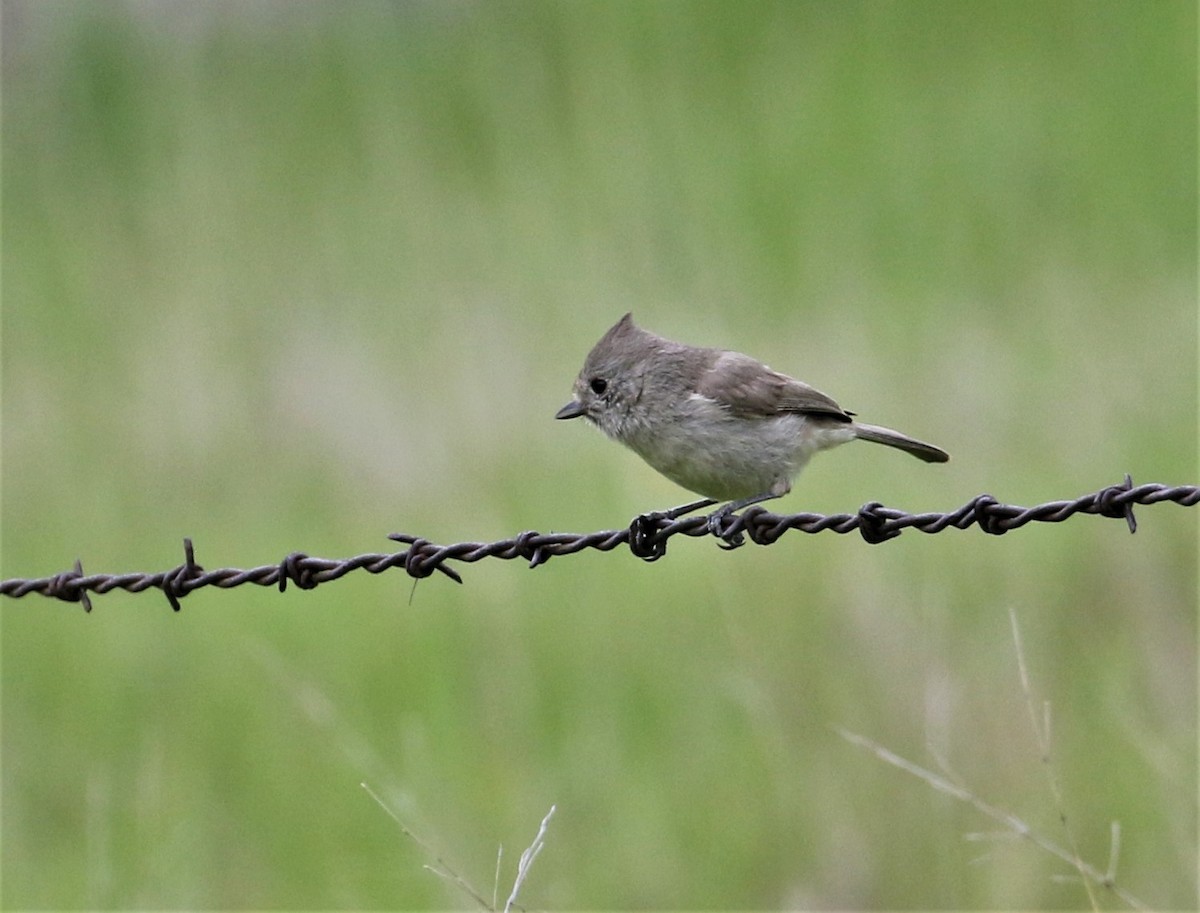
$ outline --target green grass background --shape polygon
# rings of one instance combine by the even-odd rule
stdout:
[[[614,527],[687,496],[597,433],[553,419],[589,346],[624,310],[665,336],[745,350],[832,393],[847,409],[945,446],[954,461],[937,468],[864,444],[817,457],[779,511],[851,512],[869,499],[915,511],[952,509],[982,491],[1021,505],[1075,496],[1121,480],[1197,483],[1196,6],[1180,2],[135,3],[7,2],[3,4],[3,576],[148,570],[178,565],[188,535],[206,568],[271,564],[294,550],[331,557],[386,550],[396,529],[444,542]],[[497,846],[504,845],[500,899],[549,805],[559,808],[521,898],[529,908],[1085,908],[1089,898],[1064,866],[1025,841],[967,838],[998,826],[839,738],[842,726],[955,778],[1065,844],[1047,773],[1054,772],[1081,856],[1105,869],[1111,820],[1123,827],[1117,882],[1158,909],[1197,905],[1196,513],[1164,504],[1141,509],[1139,534],[1092,516],[989,538],[974,528],[868,546],[856,536],[790,534],[772,547],[722,552],[710,540],[675,539],[665,560],[646,565],[622,550],[559,558],[534,571],[498,560],[465,567],[462,586],[362,573],[312,591],[200,590],[174,615],[158,593],[96,597],[94,612],[33,596],[2,603],[2,894],[5,908],[471,908],[471,899],[422,868],[432,860],[359,787],[366,780],[447,863],[491,898]],[[1008,610],[1020,618],[1035,700],[1053,711],[1052,760],[1041,763],[1018,678]]]

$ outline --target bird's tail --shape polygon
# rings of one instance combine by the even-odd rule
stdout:
[[[890,429],[878,426],[856,422],[852,424],[857,438],[903,450],[924,461],[939,463],[949,461],[949,454],[935,446],[912,438]]]

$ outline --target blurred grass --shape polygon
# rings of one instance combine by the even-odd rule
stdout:
[[[189,534],[205,567],[274,562],[293,549],[334,557],[383,548],[395,528],[443,541],[497,538],[524,529],[605,529],[683,494],[601,437],[550,421],[591,342],[626,309],[666,336],[746,350],[829,391],[849,409],[946,446],[955,461],[934,469],[864,446],[816,459],[782,508],[842,512],[874,498],[910,510],[951,508],[983,490],[1018,504],[1074,496],[1120,479],[1196,482],[1196,9],[1183,3],[209,3],[5,3],[3,10],[3,576],[51,575],[80,557],[89,572],[168,568]],[[992,539],[973,532],[907,537],[877,549],[826,534],[723,555],[708,542],[680,542],[654,566],[619,553],[557,559],[535,573],[497,562],[468,567],[466,587],[400,577],[349,579],[313,592],[201,592],[175,617],[155,595],[99,597],[95,613],[30,599],[3,606],[2,895],[4,908],[410,908],[466,905],[357,785],[365,779],[487,896],[498,842],[511,869],[551,802],[560,808],[523,897],[529,907],[1080,908],[1087,896],[1030,846],[964,841],[988,823],[845,744],[831,727],[845,726],[926,764],[932,747],[981,795],[1062,840],[1017,680],[1007,609],[1017,607],[1035,689],[1054,706],[1054,758],[1082,854],[1103,868],[1111,818],[1123,823],[1120,884],[1158,908],[1196,906],[1196,523],[1191,513],[1169,505],[1142,510],[1138,536],[1091,517]]]

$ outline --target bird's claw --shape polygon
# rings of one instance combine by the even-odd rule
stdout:
[[[735,527],[737,518],[728,506],[709,515],[706,522],[707,532],[723,541],[717,544],[724,550],[733,550],[743,545],[745,541],[744,533]]]

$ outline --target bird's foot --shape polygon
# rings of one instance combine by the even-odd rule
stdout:
[[[706,522],[706,527],[709,533],[722,541],[718,546],[726,550],[732,550],[744,545],[745,536],[738,524],[738,518],[734,513],[737,507],[737,501],[726,505],[709,515]]]

